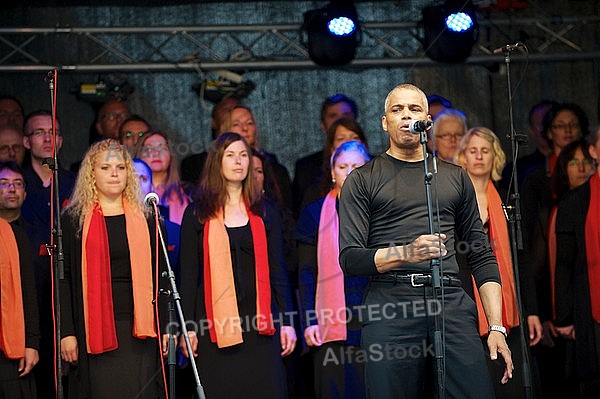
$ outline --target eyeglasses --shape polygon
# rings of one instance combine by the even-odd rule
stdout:
[[[456,140],[460,140],[463,136],[463,134],[459,134],[455,133],[454,134],[450,133],[446,134],[442,134],[435,136],[438,138],[442,140],[452,140],[450,139]]]
[[[129,113],[107,113],[102,116],[101,119],[106,119],[110,121],[113,121],[117,119],[118,118],[122,120],[126,119],[129,117]]]
[[[572,123],[564,124],[563,123],[557,124],[552,124],[551,127],[552,129],[559,130],[565,130],[568,128],[572,130],[577,129],[581,126],[580,125],[578,122],[570,122]]]
[[[15,189],[22,189],[26,186],[23,180],[11,180],[13,181],[5,180],[0,180],[0,189],[7,189],[11,187],[11,186]]]
[[[146,133],[145,131],[141,131],[137,133],[132,132],[130,131],[126,131],[125,133],[125,137],[128,138],[135,137],[133,136],[141,137]]]
[[[4,145],[0,146],[0,154],[4,155],[8,155],[10,152],[15,153],[20,152],[24,150],[24,148],[22,144],[15,144],[11,145]]]
[[[583,166],[588,166],[593,164],[593,161],[589,159],[585,159],[581,160],[577,159],[572,159],[566,164],[570,167],[575,167],[579,168],[583,163]]]
[[[141,154],[142,158],[151,156],[152,154],[156,155],[160,155],[165,152],[169,154],[169,150],[170,149],[165,146],[161,145],[156,145],[158,146],[143,146],[141,150]]]
[[[37,129],[26,135],[29,137],[33,136],[34,138],[38,138],[42,137],[46,135],[52,135],[52,129]],[[55,133],[60,134],[60,130],[57,129]]]

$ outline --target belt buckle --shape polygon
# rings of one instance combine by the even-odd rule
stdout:
[[[410,276],[410,280],[411,286],[416,287],[420,287],[425,285],[423,284],[419,284],[415,282],[415,278],[418,277],[424,276],[424,274],[423,274],[416,273],[408,275]]]

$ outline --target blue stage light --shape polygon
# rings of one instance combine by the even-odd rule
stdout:
[[[333,34],[337,36],[346,36],[352,34],[356,29],[356,25],[354,21],[350,18],[346,17],[339,17],[331,19],[328,23],[328,30]]]
[[[457,0],[447,0],[444,4],[424,8],[422,20],[420,24],[424,34],[421,40],[425,52],[431,59],[441,62],[461,62],[468,58],[474,45],[478,39],[479,29],[476,16],[476,8],[471,1]]]
[[[445,21],[446,27],[450,30],[454,32],[464,32],[472,28],[474,24],[473,20],[469,14],[461,12],[451,14],[447,17]]]
[[[338,66],[347,64],[354,59],[358,45],[360,29],[356,10],[352,1],[334,0],[322,8],[308,11],[304,13],[304,23],[302,27],[308,38],[307,47],[310,58],[318,65],[327,66]]]

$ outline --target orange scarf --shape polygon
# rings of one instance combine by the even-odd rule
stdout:
[[[597,172],[589,179],[590,191],[590,199],[585,226],[585,242],[587,266],[590,294],[591,310],[593,319],[596,323],[600,323],[600,230],[599,226],[600,220],[600,177]]]
[[[344,287],[344,275],[339,264],[339,220],[336,208],[338,189],[333,189],[326,195],[321,211],[319,225],[317,245],[318,276],[316,289],[315,306],[322,342],[346,340],[347,336],[346,323],[346,307]]]
[[[100,205],[96,204],[92,212],[88,213],[84,220],[82,235],[82,283],[87,352],[91,354],[98,354],[118,349],[113,307],[111,271],[109,246],[105,220]],[[154,320],[153,309],[153,285],[151,268],[152,262],[150,243],[150,237],[146,220],[141,211],[134,212],[124,198],[123,202],[126,224],[126,232],[130,255],[132,278],[134,313],[132,336],[139,338],[157,337]]]
[[[243,342],[241,323],[238,310],[229,238],[224,221],[224,215],[222,210],[204,224],[203,254],[204,268],[205,301],[211,341],[216,343],[219,348],[227,347],[239,344]],[[257,324],[260,335],[274,335],[275,331],[271,313],[271,291],[269,265],[265,226],[262,218],[254,214],[246,207],[252,234],[255,264]]]
[[[511,254],[511,249],[506,220],[500,196],[490,180],[486,192],[488,199],[489,231],[490,241],[493,252],[497,260],[500,276],[502,288],[502,323],[506,328],[508,333],[511,328],[519,325],[518,309],[516,295],[514,275]],[[483,307],[475,282],[473,282],[475,287],[474,291],[478,312],[478,318],[479,332],[482,337],[488,334],[488,324]]]
[[[548,245],[548,256],[549,276],[551,292],[552,318],[556,320],[556,309],[555,286],[556,262],[556,253],[557,247],[555,226],[556,228],[557,207],[553,206],[549,212],[547,237]]]
[[[19,256],[19,250],[10,224],[5,220],[0,217],[0,291],[1,295],[0,304],[0,349],[8,359],[19,359],[24,357],[25,349],[25,327]]]

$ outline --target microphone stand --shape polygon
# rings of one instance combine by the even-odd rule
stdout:
[[[165,292],[169,295],[169,342],[168,346],[169,350],[168,354],[169,374],[170,383],[169,392],[169,398],[176,398],[175,383],[176,351],[175,341],[176,337],[176,319],[174,311],[177,310],[177,314],[181,323],[181,329],[188,352],[196,386],[197,399],[205,399],[204,389],[200,381],[196,364],[194,359],[190,340],[189,340],[187,328],[181,305],[181,298],[176,285],[176,279],[169,260],[167,247],[159,223],[160,217],[160,213],[155,199],[150,199],[150,203],[152,207],[160,240],[163,255],[168,269],[162,273],[163,277],[167,277],[170,283],[170,291]]]
[[[46,164],[53,173],[52,188],[51,197],[54,196],[51,212],[52,217],[50,221],[51,225],[51,243],[46,246],[51,256],[51,260],[52,276],[54,288],[53,297],[55,312],[55,332],[56,336],[55,345],[55,360],[57,376],[56,387],[57,391],[56,394],[58,399],[62,399],[64,396],[62,380],[61,337],[61,318],[60,295],[59,281],[64,279],[64,261],[63,236],[60,215],[60,195],[58,173],[58,161],[57,156],[58,150],[56,144],[56,107],[55,94],[56,96],[55,84],[57,80],[57,70],[55,69],[47,74],[45,80],[48,84],[51,96],[52,112],[52,131],[53,157],[42,159],[42,165]]]
[[[444,342],[443,331],[441,327],[441,322],[443,318],[443,304],[440,312],[436,312],[434,316],[434,340],[433,344],[434,348],[436,378],[437,382],[438,399],[445,399],[445,375]],[[427,140],[427,129],[419,129],[420,139],[424,158],[423,162],[424,176],[424,181],[427,205],[429,234],[434,234],[433,217],[431,194],[431,181],[433,178],[433,173],[429,171],[428,163]],[[440,288],[443,296],[443,285],[441,275],[442,271],[440,258],[435,258],[430,260],[430,264],[432,279],[432,299],[434,303],[438,303],[438,291]],[[435,172],[435,156],[433,159]]]
[[[533,390],[530,364],[530,352],[528,346],[529,339],[526,334],[526,326],[523,314],[524,309],[522,300],[518,256],[518,251],[523,249],[523,240],[520,196],[518,183],[516,180],[517,172],[517,161],[519,140],[514,128],[512,90],[510,70],[511,57],[510,52],[523,45],[519,42],[516,46],[503,46],[504,51],[506,70],[509,114],[510,129],[511,151],[513,166],[509,190],[512,185],[514,192],[509,195],[515,206],[509,206],[505,208],[507,218],[510,227],[511,239],[511,248],[513,263],[513,272],[515,283],[516,297],[519,311],[520,335],[520,349],[522,354],[523,364],[523,381],[526,399],[533,399]]]

